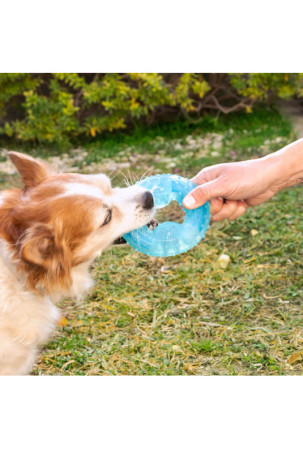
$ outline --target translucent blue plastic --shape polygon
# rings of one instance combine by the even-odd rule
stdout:
[[[198,244],[201,239],[204,238],[206,231],[209,226],[210,215],[209,202],[194,210],[187,210],[182,205],[183,198],[192,190],[197,186],[188,179],[175,175],[155,175],[147,178],[136,183],[153,193],[156,210],[168,205],[173,200],[177,201],[182,207],[186,215],[182,224],[174,222],[166,222],[159,224],[153,231],[146,226],[144,226],[128,233],[123,236],[128,243],[135,249],[147,255],[164,257],[173,256],[187,251],[191,248]]]

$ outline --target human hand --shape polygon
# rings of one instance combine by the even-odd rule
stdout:
[[[261,204],[272,197],[281,187],[279,175],[281,168],[278,158],[263,158],[261,159],[216,165],[202,170],[191,180],[199,186],[189,193],[182,202],[187,209],[193,209],[202,205],[208,200],[210,200],[210,208],[213,221],[220,221],[224,219],[234,220],[244,214],[248,206],[253,206]]]

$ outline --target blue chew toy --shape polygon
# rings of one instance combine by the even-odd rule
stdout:
[[[152,176],[138,182],[137,184],[147,189],[153,194],[156,209],[162,208],[168,205],[173,200],[177,201],[183,208],[186,215],[183,223],[181,224],[174,222],[166,222],[159,224],[153,231],[145,226],[127,233],[123,237],[133,248],[147,255],[164,257],[176,255],[187,251],[196,245],[204,236],[209,225],[210,215],[209,202],[194,210],[187,210],[182,205],[183,198],[192,190],[197,186],[189,180],[177,175],[160,175]]]

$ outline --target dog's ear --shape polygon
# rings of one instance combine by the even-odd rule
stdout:
[[[28,275],[28,281],[31,287],[35,288],[37,283],[40,281],[48,291],[55,287],[60,287],[67,290],[71,283],[71,265],[72,263],[71,252],[63,237],[63,232],[62,227],[57,224],[53,227],[43,224],[33,226],[27,230],[21,242],[20,253],[21,260]]]
[[[18,152],[10,151],[9,156],[12,162],[15,166],[20,174],[22,178],[23,184],[27,187],[31,187],[35,186],[39,184],[49,176],[55,172],[43,162],[28,155],[23,154]]]

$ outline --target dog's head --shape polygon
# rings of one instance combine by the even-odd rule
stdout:
[[[9,156],[21,175],[24,185],[24,190],[8,191],[4,194],[0,211],[0,233],[12,245],[31,286],[41,285],[50,290],[55,284],[67,289],[71,281],[71,268],[94,259],[100,252],[111,244],[123,234],[150,222],[154,215],[154,203],[152,194],[141,187],[135,186],[121,189],[112,187],[109,179],[104,174],[88,175],[70,173],[57,174],[44,163],[29,156],[15,152],[10,152]]]

